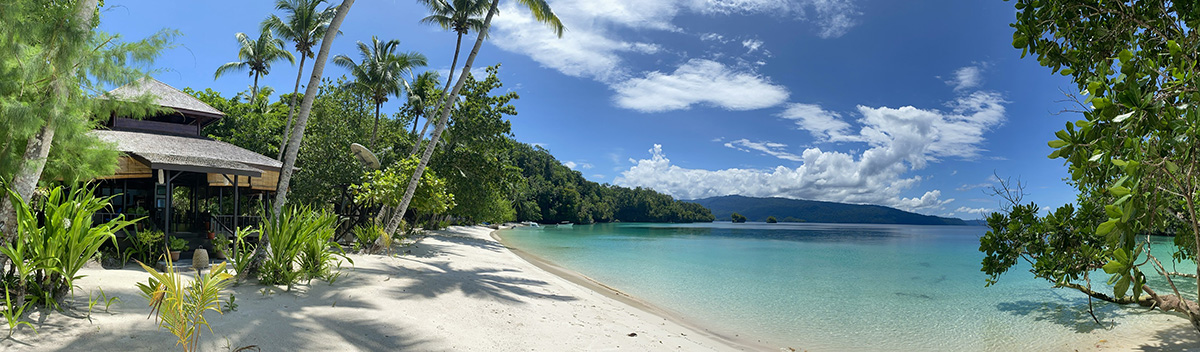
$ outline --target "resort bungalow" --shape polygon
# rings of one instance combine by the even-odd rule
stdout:
[[[156,103],[168,111],[140,119],[133,119],[126,116],[112,116],[107,123],[108,129],[90,132],[102,140],[114,143],[121,154],[116,174],[97,180],[97,196],[119,195],[111,201],[114,213],[98,214],[102,217],[114,217],[123,213],[128,218],[147,216],[137,227],[162,230],[167,236],[188,239],[194,246],[210,236],[230,234],[239,227],[257,226],[260,218],[254,215],[259,202],[270,197],[276,190],[281,161],[223,142],[204,137],[203,128],[225,117],[224,113],[172,87],[152,78],[115,89],[110,92],[116,99],[130,101],[146,94],[156,97]]]

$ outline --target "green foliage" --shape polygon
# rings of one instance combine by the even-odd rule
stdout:
[[[131,102],[122,102],[94,98],[101,96],[111,87],[129,84],[144,76],[143,68],[151,64],[162,49],[170,47],[176,32],[165,30],[139,41],[125,42],[120,36],[94,31],[98,18],[84,28],[75,25],[76,8],[82,2],[15,0],[0,4],[0,52],[0,100],[0,146],[0,183],[8,184],[22,167],[27,166],[24,156],[28,140],[49,123],[56,131],[41,180],[63,180],[70,183],[112,173],[115,169],[117,152],[88,132],[116,111],[131,116],[142,116],[155,109],[149,107],[150,96]]]
[[[13,192],[9,192],[18,214],[17,235],[12,242],[0,247],[0,251],[9,257],[15,270],[6,282],[17,281],[18,304],[23,303],[26,289],[33,298],[48,306],[57,306],[74,286],[74,280],[81,278],[77,273],[86,263],[94,258],[104,241],[116,241],[115,232],[131,224],[121,217],[102,224],[93,224],[93,213],[108,207],[111,197],[99,198],[93,197],[93,188],[79,187],[67,192],[60,186],[45,192],[45,199],[32,206],[26,204]]]
[[[371,47],[361,41],[357,43],[361,58],[361,62],[357,63],[347,55],[338,55],[331,61],[336,65],[346,68],[354,79],[350,84],[354,89],[367,93],[375,107],[375,120],[370,141],[368,146],[374,149],[378,134],[380,118],[379,111],[382,104],[388,101],[389,96],[401,96],[408,88],[408,84],[402,75],[407,72],[410,77],[414,76],[411,69],[427,65],[427,60],[424,55],[416,52],[395,53],[400,42],[396,40],[381,41],[373,35]]]
[[[736,212],[731,215],[731,218],[732,222],[737,223],[743,223],[747,221],[746,217]]]
[[[138,230],[134,236],[129,237],[130,246],[129,249],[134,259],[143,262],[156,262],[162,255],[164,232],[157,230],[147,230]]]
[[[496,223],[515,220],[516,214],[511,204],[510,193],[520,181],[520,170],[507,161],[508,141],[511,136],[511,122],[505,119],[518,113],[510,102],[520,97],[514,92],[494,95],[494,91],[503,87],[497,76],[499,65],[486,68],[487,77],[480,81],[469,75],[460,94],[464,100],[458,104],[452,114],[449,126],[443,134],[442,140],[446,145],[431,159],[430,169],[445,177],[450,193],[455,195],[455,203],[448,213],[473,221],[482,221]],[[419,201],[419,195],[414,195],[414,202]]]
[[[1031,261],[1035,275],[1051,281],[1057,286],[1077,287],[1081,275],[1086,282],[1089,271],[1099,268],[1112,275],[1109,282],[1118,301],[1131,294],[1135,301],[1143,296],[1145,277],[1135,264],[1151,258],[1137,237],[1149,233],[1177,234],[1175,259],[1194,261],[1198,246],[1196,201],[1200,168],[1197,150],[1200,113],[1195,107],[1200,100],[1198,67],[1200,40],[1194,30],[1200,23],[1200,4],[1193,1],[1100,2],[1076,0],[1017,0],[1013,46],[1037,57],[1039,64],[1072,79],[1081,93],[1082,119],[1065,125],[1047,145],[1053,149],[1050,159],[1064,159],[1077,192],[1079,212],[1067,205],[1042,218],[1036,215],[1036,206],[1015,206],[1004,214],[994,214],[988,218],[992,231],[981,240],[981,250],[985,251],[984,270],[991,275],[990,282],[1021,258]],[[1200,328],[1200,318],[1189,312],[1194,325]]]
[[[201,328],[207,327],[212,332],[204,313],[209,310],[223,314],[220,305],[220,292],[229,286],[232,276],[225,272],[226,263],[217,264],[209,273],[197,275],[188,286],[184,286],[180,274],[174,270],[174,265],[168,260],[166,271],[161,273],[143,263],[139,263],[151,276],[146,283],[137,283],[142,295],[149,301],[152,316],[156,314],[160,327],[169,331],[177,337],[177,346],[182,346],[184,351],[198,351],[199,340],[202,332]]]
[[[513,188],[511,197],[517,221],[536,221],[546,223],[555,223],[566,221],[585,224],[597,222],[710,222],[715,219],[709,210],[695,203],[678,201],[669,196],[649,189],[637,188],[632,189],[610,185],[601,185],[584,179],[581,173],[564,166],[545,149],[510,140],[508,162],[521,170],[520,178],[526,181]]]
[[[188,241],[181,238],[173,237],[168,240],[167,247],[172,251],[185,251],[189,249]]]
[[[10,297],[10,292],[6,290],[5,293],[6,298],[4,310],[0,312],[4,317],[9,329],[9,336],[10,338],[16,329],[23,325],[27,326],[35,332],[37,332],[36,328],[29,322],[20,320],[24,312],[34,302],[30,301],[18,306],[13,303]]]
[[[248,226],[237,230],[233,240],[220,236],[216,240],[214,244],[215,248],[225,254],[227,261],[231,263],[236,274],[235,279],[235,286],[247,277],[249,273],[249,268],[257,247],[249,242],[246,238],[257,231]]]
[[[769,216],[766,221],[768,223],[776,223],[779,221],[773,216]]]
[[[377,205],[398,206],[401,201],[418,162],[415,157],[411,157],[383,170],[377,170],[365,174],[364,183],[350,187],[354,193],[356,202],[368,205]],[[447,191],[446,181],[431,170],[427,170],[422,176],[410,207],[415,212],[426,214],[439,214],[444,212],[454,205],[455,197]]]
[[[334,245],[332,238],[337,227],[338,220],[336,215],[325,211],[316,211],[304,206],[290,206],[282,211],[280,215],[268,218],[261,228],[270,243],[268,247],[268,257],[260,270],[260,282],[267,285],[287,285],[289,289],[300,280],[311,280],[315,278],[327,278],[332,277],[330,265],[337,259],[335,255],[344,255],[338,246],[334,253],[329,250]]]
[[[276,155],[282,140],[277,137],[279,130],[283,129],[288,107],[281,100],[269,104],[269,97],[274,91],[269,87],[264,87],[257,92],[258,96],[253,103],[242,99],[241,94],[227,99],[211,89],[196,91],[190,88],[183,89],[184,92],[225,113],[225,117],[205,128],[205,133],[211,138],[230,143],[263,155]]]
[[[249,71],[249,76],[253,77],[253,87],[251,91],[251,102],[257,99],[259,77],[269,74],[272,64],[277,61],[285,59],[294,64],[294,56],[285,49],[284,42],[280,39],[275,38],[270,28],[263,28],[257,39],[250,39],[245,33],[237,32],[235,37],[239,43],[238,61],[230,62],[223,64],[217,68],[214,74],[214,79],[232,71],[238,71],[245,70]]]
[[[378,241],[382,239],[381,243],[383,248],[390,248],[392,237],[387,235],[383,227],[373,223],[371,224],[357,227],[353,230],[356,240],[354,245],[355,249],[365,250],[369,252],[374,250]]]

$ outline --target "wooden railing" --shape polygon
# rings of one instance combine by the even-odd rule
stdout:
[[[255,229],[259,227],[262,218],[258,216],[237,216],[237,226],[234,226],[234,220],[235,216],[231,215],[221,215],[215,214],[212,215],[213,231],[223,231],[228,234],[233,234],[237,227],[243,227],[249,226]]]

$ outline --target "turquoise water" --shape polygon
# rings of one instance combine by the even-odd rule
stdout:
[[[985,227],[833,224],[602,224],[561,228],[517,228],[499,233],[508,244],[575,271],[661,307],[720,334],[762,341],[768,345],[816,351],[835,350],[1068,350],[1097,341],[1110,332],[1096,325],[1087,313],[1087,297],[1074,291],[1049,289],[1049,283],[1032,278],[1024,266],[1004,275],[998,284],[985,288],[977,239],[987,231]],[[1097,313],[1106,324],[1137,325],[1140,319],[1159,319],[1136,309],[1097,303]],[[1169,254],[1155,253],[1165,261]],[[1193,270],[1180,265],[1178,271]]]

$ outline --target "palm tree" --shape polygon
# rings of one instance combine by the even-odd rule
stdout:
[[[418,2],[427,6],[432,14],[422,19],[420,23],[440,25],[443,29],[452,30],[457,33],[457,39],[451,67],[448,76],[443,92],[448,91],[453,80],[455,70],[459,56],[463,36],[472,31],[486,35],[484,30],[485,24],[479,17],[485,14],[488,9],[489,1],[485,0],[449,0],[417,0]],[[412,154],[416,154],[418,148],[428,126],[429,120],[417,137]]]
[[[330,23],[321,44],[320,48],[315,59],[312,74],[295,121],[296,125],[294,130],[290,132],[288,144],[295,147],[287,149],[283,161],[272,211],[273,216],[280,216],[283,207],[286,203],[292,176],[295,170],[295,164],[298,154],[298,146],[301,145],[311,111],[333,40],[355,0],[343,0]],[[265,257],[268,245],[262,245],[257,249],[251,266],[257,267]],[[266,233],[261,233],[260,238],[260,243],[270,243]]]
[[[414,52],[401,53],[397,54],[396,50],[399,44],[398,40],[381,41],[376,37],[372,37],[372,46],[361,42],[356,43],[363,61],[357,63],[346,55],[338,55],[332,60],[334,64],[348,69],[355,80],[350,84],[355,88],[367,93],[375,105],[375,119],[372,136],[369,145],[373,149],[378,133],[378,127],[381,116],[380,107],[391,96],[400,96],[407,89],[407,81],[401,75],[406,72],[412,77],[412,67],[426,66],[427,61],[424,55]]]
[[[275,8],[288,14],[285,20],[273,15],[264,20],[261,26],[264,31],[274,31],[280,38],[289,40],[295,44],[295,50],[301,56],[295,85],[289,108],[288,117],[283,134],[283,141],[276,160],[281,160],[285,149],[292,124],[298,90],[303,75],[306,59],[314,56],[312,49],[324,36],[329,24],[336,12],[336,8],[329,6],[319,12],[316,8],[326,0],[278,0]]]
[[[435,106],[439,93],[436,88],[439,78],[438,72],[434,71],[426,71],[416,76],[410,84],[411,88],[408,93],[408,98],[409,108],[412,112],[414,117],[412,133],[417,137],[414,141],[414,150],[409,154],[415,154],[421,140],[420,136],[424,135],[429,124],[429,118],[426,123],[420,135],[416,135],[419,119],[429,113],[428,109]]]
[[[460,75],[452,90],[445,93],[441,106],[446,108],[439,109],[440,113],[435,130],[431,133],[430,141],[426,147],[414,172],[401,203],[385,228],[386,233],[394,233],[398,227],[411,201],[422,175],[426,168],[439,139],[446,126],[451,110],[449,103],[457,100],[458,94],[465,82],[465,77],[469,72],[487,34],[492,19],[496,13],[499,0],[492,0],[473,48],[467,59]],[[553,12],[546,0],[515,0],[522,6],[530,10],[535,19],[550,26],[557,36],[561,37],[565,29],[561,21]]]
[[[214,75],[214,79],[218,78],[228,72],[237,70],[248,69],[250,76],[254,78],[251,94],[251,104],[257,96],[258,80],[260,76],[268,75],[273,62],[286,58],[289,62],[294,63],[294,56],[284,48],[284,41],[274,38],[271,30],[264,30],[257,40],[252,40],[244,33],[239,32],[234,35],[241,45],[237,58],[242,61],[229,62],[218,67]]]

